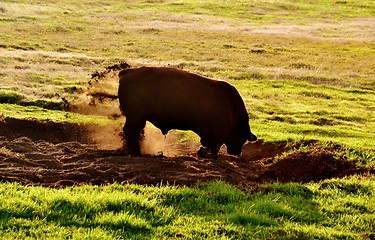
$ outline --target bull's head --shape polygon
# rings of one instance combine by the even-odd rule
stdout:
[[[241,154],[243,145],[245,144],[247,140],[250,141],[255,141],[258,139],[257,138],[250,130],[248,126],[246,129],[247,130],[238,131],[238,130],[233,132],[225,143],[226,147],[227,145],[227,150],[228,154],[239,156]]]

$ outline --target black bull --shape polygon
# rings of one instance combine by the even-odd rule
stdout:
[[[191,130],[200,136],[202,145],[198,152],[198,156],[202,157],[210,150],[212,159],[217,159],[217,155],[221,145],[225,144],[229,155],[240,155],[244,144],[247,140],[254,141],[258,138],[250,132],[249,118],[243,101],[235,87],[224,81],[213,80],[177,69],[171,68],[149,67],[123,69],[119,74],[120,79],[118,93],[119,100],[121,109],[126,118],[124,132],[130,154],[134,156],[140,156],[140,137],[147,120],[161,130],[164,136],[170,129]]]

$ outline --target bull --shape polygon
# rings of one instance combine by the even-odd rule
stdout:
[[[125,139],[131,156],[141,156],[140,146],[141,136],[147,120],[160,129],[165,136],[170,129],[191,130],[200,137],[201,146],[198,152],[198,157],[204,157],[210,150],[212,159],[217,159],[218,151],[224,143],[227,147],[228,154],[239,156],[246,141],[254,141],[258,138],[250,131],[249,118],[243,101],[236,88],[227,82],[210,79],[202,76],[178,69],[163,67],[142,67],[124,69],[119,74],[119,83],[118,94],[120,107],[126,119],[124,130]]]

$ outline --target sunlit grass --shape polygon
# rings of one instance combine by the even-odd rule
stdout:
[[[193,188],[178,187],[164,185],[157,188],[144,186],[115,184],[101,187],[90,186],[70,187],[63,189],[51,189],[39,187],[29,187],[9,183],[0,185],[0,193],[3,198],[0,205],[0,236],[4,238],[11,237],[40,239],[45,238],[66,238],[79,239],[83,237],[93,239],[101,238],[112,239],[122,238],[133,239],[173,239],[183,237],[187,239],[231,239],[300,238],[334,238],[368,239],[374,230],[374,208],[373,199],[375,188],[373,179],[358,179],[353,178],[345,180],[327,180],[320,183],[303,185],[295,184],[284,184],[262,185],[254,192],[244,192],[232,186],[219,182],[212,183]]]
[[[375,96],[372,91],[349,89],[351,88],[341,88],[324,85],[317,85],[305,82],[283,81],[271,81],[267,80],[255,81],[241,81],[231,81],[239,90],[249,111],[251,128],[258,137],[273,141],[277,141],[291,139],[295,140],[308,139],[319,139],[323,141],[333,141],[353,147],[360,147],[370,149],[375,149],[375,142],[373,141],[375,124],[373,115]]]
[[[110,124],[114,124],[116,121],[104,116],[92,115],[86,115],[57,110],[50,110],[35,106],[22,106],[11,104],[0,104],[0,113],[1,113],[0,117],[11,117],[15,118],[24,119],[48,120],[58,122],[86,123],[90,124],[90,123],[102,125]]]

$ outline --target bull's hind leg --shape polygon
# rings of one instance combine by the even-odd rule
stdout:
[[[127,119],[125,124],[124,127],[124,133],[126,142],[131,156],[136,157],[141,155],[140,148],[140,142],[144,127],[145,127],[146,121],[141,120],[137,120]]]

